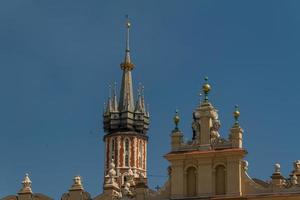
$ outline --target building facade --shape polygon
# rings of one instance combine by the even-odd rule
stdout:
[[[105,150],[103,193],[93,198],[84,188],[80,176],[75,176],[69,191],[62,195],[61,200],[98,200],[125,199],[148,200],[179,199],[220,199],[245,199],[261,200],[265,199],[284,200],[300,200],[300,160],[294,162],[294,167],[289,177],[282,177],[279,164],[274,164],[274,171],[269,182],[251,178],[247,173],[248,163],[245,159],[247,152],[243,147],[243,136],[244,132],[239,122],[240,112],[236,105],[233,115],[233,124],[228,138],[223,138],[219,130],[221,125],[217,110],[209,100],[209,94],[212,88],[206,77],[202,88],[204,97],[192,114],[193,118],[192,127],[193,137],[188,141],[183,141],[183,134],[179,128],[180,118],[177,111],[174,117],[175,128],[170,133],[170,152],[163,156],[170,162],[168,169],[168,178],[164,186],[156,191],[148,188],[147,165],[147,151],[149,120],[149,110],[145,107],[144,90],[141,84],[135,98],[133,88],[132,72],[134,65],[130,57],[129,39],[130,23],[127,18],[126,27],[126,39],[125,58],[121,64],[122,78],[119,99],[116,93],[116,85],[110,88],[111,92],[106,103],[103,115],[103,122]],[[32,192],[32,183],[28,174],[26,174],[20,191],[15,195],[11,195],[1,199],[5,200],[51,200],[49,196]]]

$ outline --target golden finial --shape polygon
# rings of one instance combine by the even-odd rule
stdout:
[[[175,124],[175,130],[179,130],[178,127],[179,121],[180,123],[180,118],[178,114],[178,109],[176,109],[175,112],[175,117],[174,115],[173,120]]]
[[[238,125],[239,123],[239,119],[240,115],[239,106],[237,105],[235,105],[235,112],[234,110],[233,114],[235,121],[235,125]]]
[[[206,77],[204,78],[205,82],[205,83],[202,87],[202,89],[205,95],[205,99],[203,100],[208,101],[208,93],[210,92],[211,88],[210,84],[208,82],[208,77]]]

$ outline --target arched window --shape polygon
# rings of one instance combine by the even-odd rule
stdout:
[[[125,146],[124,144],[125,148],[125,152],[124,150],[125,156],[125,166],[128,167],[129,167],[129,156],[130,152],[129,147],[129,139],[125,139]]]
[[[141,169],[142,167],[142,160],[143,150],[142,141],[140,141],[139,144],[139,157],[138,158],[139,164],[138,164]]]
[[[115,141],[113,138],[111,141],[111,160],[115,160]]]
[[[216,195],[221,195],[226,194],[226,184],[225,180],[226,174],[225,167],[222,165],[218,165],[215,169],[216,172],[215,177],[215,181]]]
[[[186,176],[187,183],[186,188],[187,186],[186,190],[187,188],[186,192],[187,190],[187,196],[190,197],[196,196],[197,192],[196,194],[196,184],[197,186],[196,181],[197,183],[196,171],[195,167],[189,167],[187,170]]]

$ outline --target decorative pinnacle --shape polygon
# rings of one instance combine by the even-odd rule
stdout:
[[[111,98],[111,94],[112,96],[111,92],[112,94],[111,90],[112,92],[112,88],[111,84],[108,85],[109,89],[109,98]]]
[[[235,105],[235,112],[234,110],[233,114],[235,121],[235,125],[239,125],[239,119],[240,115],[239,106],[237,105]]]
[[[22,182],[22,188],[19,193],[24,193],[22,194],[27,193],[32,193],[31,186],[32,183],[29,177],[29,175],[30,174],[26,173],[23,181]]]
[[[205,82],[205,83],[202,87],[202,89],[205,95],[204,101],[207,102],[208,100],[208,93],[210,92],[211,88],[210,84],[208,82],[208,77],[206,77],[204,78]]]
[[[113,92],[113,96],[116,96],[117,86],[117,82],[115,80],[114,85]]]
[[[69,190],[72,190],[70,191],[75,190],[83,190],[84,189],[82,183],[81,177],[78,175],[74,177],[73,180],[73,184]]]
[[[179,130],[178,125],[180,121],[180,118],[178,114],[178,109],[176,109],[175,112],[175,117],[174,115],[173,120],[175,124],[175,130]]]

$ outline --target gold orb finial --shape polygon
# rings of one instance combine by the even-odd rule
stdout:
[[[235,121],[235,125],[238,125],[239,123],[240,112],[239,107],[238,105],[235,105],[235,112],[234,110],[233,114]]]
[[[210,84],[208,82],[208,77],[205,77],[204,79],[205,81],[204,86],[203,84],[202,89],[205,95],[205,101],[208,101],[208,93],[210,92],[211,88]]]
[[[178,114],[178,109],[176,109],[175,112],[175,117],[174,115],[173,120],[175,124],[175,130],[178,130],[178,125],[180,121],[180,118]]]

